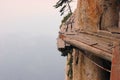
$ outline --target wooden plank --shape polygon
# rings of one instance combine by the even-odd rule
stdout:
[[[112,57],[112,54],[109,53],[101,50],[88,45],[79,41],[65,37],[65,38],[62,39],[65,41],[65,42],[70,44],[80,49],[85,50],[92,53],[97,56],[107,60],[110,61],[111,61]]]
[[[112,54],[113,41],[112,40],[99,37],[91,35],[85,34],[81,34],[83,33],[76,35],[71,36],[73,35],[68,36],[68,35],[66,36],[72,39],[75,39],[76,40],[87,44],[99,49],[103,50]]]
[[[117,43],[113,44],[116,46],[113,48],[113,56],[112,63],[111,76],[110,80],[120,80],[120,47],[119,43],[115,44]]]
[[[57,48],[65,48],[65,43],[62,39],[58,38],[57,39]]]

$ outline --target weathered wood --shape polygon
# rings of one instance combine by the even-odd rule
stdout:
[[[119,8],[119,21],[118,24],[119,22],[118,26],[120,29],[120,5]]]
[[[112,54],[112,47],[114,47],[113,44],[113,40],[102,37],[101,37],[94,35],[88,34],[80,33],[77,35],[72,35],[74,36],[69,35],[65,35],[68,37],[76,40],[84,43],[91,46],[99,49],[110,53]]]
[[[86,51],[90,52],[97,56],[107,60],[110,61],[111,61],[112,57],[112,54],[109,53],[101,50],[88,45],[79,41],[72,39],[65,37],[67,38],[63,38],[63,39],[65,42],[70,44],[80,49],[82,49]]]
[[[60,48],[65,48],[65,43],[62,39],[58,38],[57,39],[57,47]]]
[[[117,43],[113,44],[116,46],[113,48],[113,54],[112,65],[111,68],[112,66],[111,75],[111,79],[109,80],[120,80],[120,47],[119,43]]]

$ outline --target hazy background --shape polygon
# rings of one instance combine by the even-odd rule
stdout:
[[[57,0],[0,0],[0,80],[64,80],[64,74],[65,58],[60,56],[60,52],[57,51],[56,44],[56,39],[58,34],[60,22],[62,17],[58,16],[60,15],[57,10],[53,8],[53,6]]]

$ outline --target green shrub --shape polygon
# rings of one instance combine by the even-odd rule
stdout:
[[[67,75],[71,80],[73,76],[72,64],[73,62],[73,57],[71,53],[70,55],[70,59],[68,63],[69,67],[69,69],[67,73]]]
[[[61,22],[62,23],[66,22],[68,19],[72,14],[73,13],[68,13],[63,19]]]

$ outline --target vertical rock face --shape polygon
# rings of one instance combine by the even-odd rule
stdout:
[[[82,31],[88,31],[97,32],[99,30],[109,30],[109,28],[113,27],[118,27],[118,12],[116,2],[116,0],[78,0],[77,8],[74,14],[74,24],[73,26],[75,30]],[[94,64],[93,63],[90,59],[83,55],[84,53],[77,49],[73,49],[73,53],[72,54],[68,54],[67,58],[66,69],[66,80],[109,80],[110,74],[110,73],[105,71],[99,67]],[[100,59],[99,59],[95,57],[91,57],[99,63],[103,65],[106,63]]]
[[[69,63],[72,58],[72,66],[68,64],[66,64],[66,80],[109,80],[109,73],[103,70],[91,62],[91,60],[85,56],[83,54],[80,50],[74,49],[73,48],[73,52],[71,56],[70,53],[67,58],[67,63]],[[72,69],[72,73],[69,75],[68,76],[68,72]],[[95,60],[99,62],[102,64],[102,60],[101,63],[99,59],[98,59]]]
[[[112,27],[118,27],[118,13],[116,5],[116,0],[78,0],[76,15],[76,29],[84,30],[85,32],[85,30],[94,31],[96,32],[98,29],[107,30],[107,28]]]

